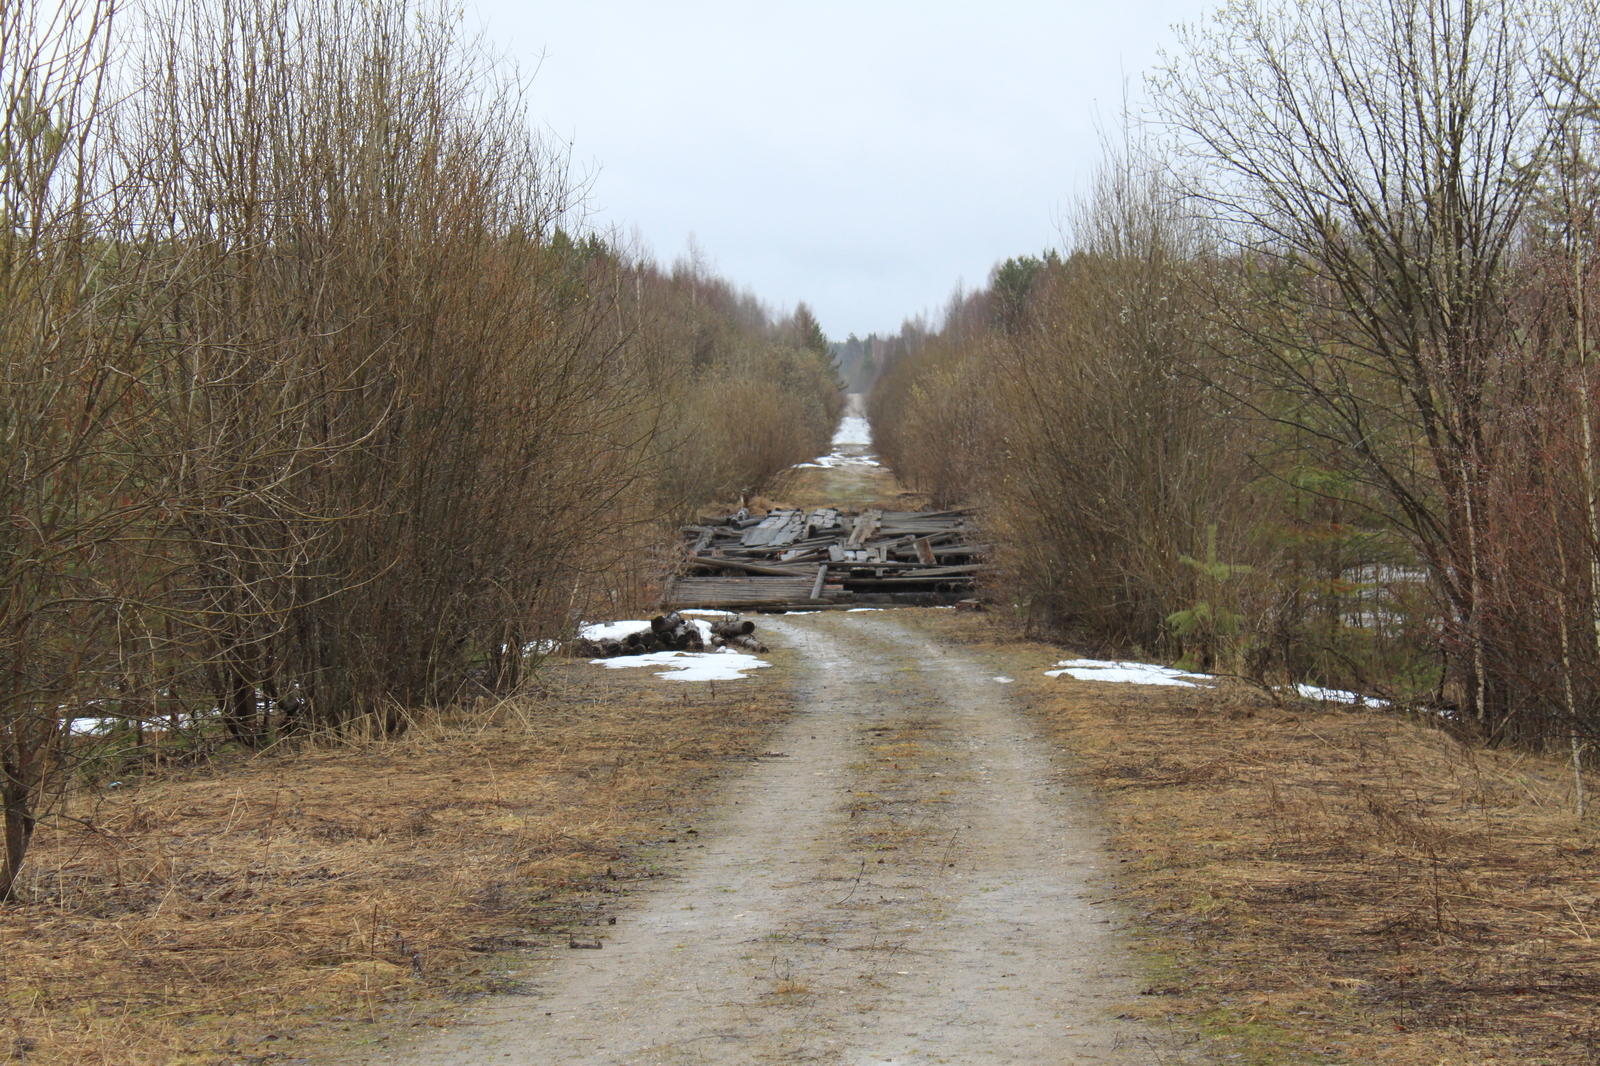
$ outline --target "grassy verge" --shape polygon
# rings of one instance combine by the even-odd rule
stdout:
[[[541,677],[547,694],[421,722],[400,742],[228,757],[198,770],[170,771],[76,797],[67,814],[42,828],[29,861],[25,903],[0,910],[6,1027],[0,1045],[33,1064],[235,1063],[298,1058],[316,1049],[384,1041],[411,1027],[445,1023],[472,996],[507,989],[516,978],[502,951],[606,937],[608,914],[678,848],[694,847],[693,822],[717,776],[733,761],[760,753],[762,739],[792,706],[778,668],[732,683],[678,683],[565,661]]]
[[[1600,834],[1593,819],[1575,818],[1570,769],[1559,756],[1484,750],[1393,714],[1302,703],[1277,707],[1258,691],[1134,687],[1043,677],[1061,648],[1017,642],[1001,623],[955,612],[926,612],[923,625],[984,655],[1019,680],[1013,689],[1102,800],[1123,877],[1115,895],[1140,926],[1150,970],[1141,1013],[1180,1017],[1217,1040],[1222,1060],[1252,1063],[1377,1062],[1417,1066],[1445,1063],[1591,1063],[1600,1058],[1600,867]]]

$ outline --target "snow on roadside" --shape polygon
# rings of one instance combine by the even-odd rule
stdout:
[[[844,455],[836,452],[826,456],[817,457],[813,462],[793,464],[796,469],[814,468],[833,469],[853,467],[877,467],[881,465],[875,458],[869,455],[859,456]]]
[[[715,652],[703,652],[664,651],[639,655],[589,660],[593,664],[615,669],[638,667],[663,666],[668,668],[656,672],[657,677],[679,681],[724,681],[744,679],[747,671],[772,665],[752,655],[722,649]]]
[[[1192,673],[1148,663],[1079,659],[1057,662],[1058,669],[1046,671],[1046,676],[1057,677],[1065,674],[1078,680],[1183,687],[1201,687],[1194,682],[1210,680],[1208,675]]]
[[[1132,662],[1079,659],[1057,662],[1057,669],[1045,671],[1046,676],[1057,677],[1065,674],[1077,680],[1185,687],[1211,687],[1200,684],[1214,679],[1209,675],[1187,672],[1154,664]],[[1295,687],[1299,697],[1320,701],[1380,708],[1389,706],[1387,701],[1352,692],[1299,684]]]
[[[1302,683],[1296,686],[1298,694],[1303,698],[1327,702],[1363,705],[1380,708],[1389,706],[1387,701],[1365,696],[1361,694],[1347,691],[1322,688]]]
[[[580,638],[597,642],[605,640],[621,641],[633,633],[650,631],[651,623],[647,620],[624,620],[604,623],[585,623],[580,625],[578,632]],[[699,630],[702,641],[709,645],[713,636],[712,623],[703,617],[688,617],[687,621]],[[696,614],[717,617],[735,617],[731,612],[712,611],[678,612],[683,615]]]

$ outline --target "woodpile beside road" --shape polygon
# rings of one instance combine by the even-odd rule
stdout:
[[[638,631],[616,639],[579,639],[572,648],[575,655],[585,658],[611,658],[665,651],[706,651],[707,642],[699,626],[674,611],[651,619],[648,629]],[[714,648],[726,646],[756,653],[766,653],[769,648],[753,635],[756,626],[751,620],[735,618],[708,623],[711,633],[710,646]]]
[[[970,594],[987,547],[971,542],[974,531],[971,511],[907,512],[872,510],[855,513],[826,508],[814,510],[776,510],[760,516],[741,512],[683,527],[686,556],[679,575],[669,582],[661,602],[668,607],[798,607],[811,608],[866,602],[951,600]]]

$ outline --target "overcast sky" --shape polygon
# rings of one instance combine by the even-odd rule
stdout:
[[[780,310],[806,300],[831,338],[894,332],[908,315],[939,313],[956,284],[980,285],[998,260],[1061,245],[1060,219],[1100,159],[1100,134],[1117,129],[1125,85],[1135,96],[1175,23],[1199,20],[1215,4],[1198,0],[922,2],[703,2],[699,0],[582,0],[545,4],[526,0],[467,0],[467,26],[477,20],[491,48],[533,71],[531,114],[548,132],[569,143],[578,169],[593,172],[592,222],[636,233],[664,264],[684,254],[692,237],[716,271]]]

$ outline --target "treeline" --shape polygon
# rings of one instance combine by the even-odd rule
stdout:
[[[644,579],[635,561],[663,526],[711,498],[759,490],[787,465],[823,452],[841,405],[824,336],[806,309],[783,320],[690,261],[667,270],[581,229],[581,192],[562,154],[531,134],[521,82],[457,37],[454,11],[391,0],[222,0],[115,11],[111,0],[0,0],[0,561],[0,762],[5,842],[0,898],[9,894],[37,816],[86,742],[68,739],[74,717],[159,725],[167,738],[216,729],[250,747],[305,731],[399,730],[406,709],[517,686],[528,646],[558,634],[577,613],[629,599]]]
[[[896,357],[901,342],[899,337],[880,338],[875,333],[861,339],[852,333],[844,341],[834,342],[831,347],[838,369],[838,374],[847,391],[853,393],[868,393],[877,379],[880,364]]]
[[[1490,739],[1583,744],[1600,729],[1600,481],[1595,434],[1595,310],[1600,292],[1600,98],[1596,92],[1595,12],[1588,6],[1525,0],[1243,0],[1184,34],[1182,49],[1152,78],[1153,118],[1108,159],[1070,221],[1066,251],[1007,260],[979,292],[956,295],[940,328],[906,331],[907,353],[886,368],[870,404],[878,448],[902,476],[940,501],[982,500],[995,527],[1000,587],[1035,624],[1274,683],[1327,682],[1446,710]]]

